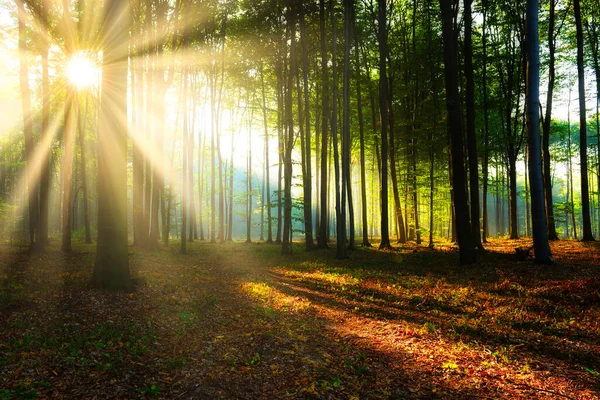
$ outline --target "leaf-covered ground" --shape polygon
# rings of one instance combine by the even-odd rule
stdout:
[[[349,260],[335,261],[333,251],[304,252],[298,243],[293,257],[281,257],[279,246],[263,244],[190,244],[188,255],[180,256],[175,246],[148,253],[131,247],[130,266],[139,286],[130,293],[104,292],[87,287],[94,260],[94,246],[79,245],[69,256],[52,247],[46,255],[22,253],[8,247],[0,247],[0,398],[124,398],[272,399],[423,398],[463,399],[474,398],[551,398],[596,399],[600,390],[600,244],[563,241],[552,244],[557,266],[535,266],[531,261],[517,262],[513,248],[528,246],[527,241],[493,241],[477,266],[459,267],[457,253],[450,245],[436,247],[436,251],[408,246],[387,253],[364,248],[353,252]]]

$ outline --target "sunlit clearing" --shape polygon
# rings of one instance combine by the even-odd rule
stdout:
[[[98,85],[99,77],[99,69],[92,59],[83,53],[76,53],[68,62],[66,72],[66,76],[71,83],[79,90]]]
[[[300,312],[308,310],[312,307],[311,303],[305,298],[297,296],[289,296],[270,286],[264,283],[245,282],[242,286],[244,291],[256,300],[260,301],[262,304],[281,312],[285,312],[289,311]]]

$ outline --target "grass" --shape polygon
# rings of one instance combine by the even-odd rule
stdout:
[[[565,241],[551,244],[558,265],[550,267],[517,261],[512,254],[515,247],[526,247],[527,241],[492,241],[476,266],[458,267],[456,251],[447,243],[434,251],[408,244],[389,252],[358,248],[348,260],[335,260],[333,250],[304,251],[299,243],[292,258],[280,256],[278,245],[190,243],[187,256],[165,248],[149,253],[130,247],[131,273],[143,283],[130,293],[105,292],[89,288],[95,248],[88,245],[76,245],[72,254],[64,255],[53,245],[43,257],[0,245],[0,399],[58,397],[187,398],[457,398],[472,397],[503,398],[596,398],[600,387],[600,334],[599,245]]]

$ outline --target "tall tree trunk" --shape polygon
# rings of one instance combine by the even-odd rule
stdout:
[[[252,219],[253,208],[252,204],[253,200],[252,190],[253,192],[252,179],[252,136],[252,127],[253,111],[251,111],[251,115],[249,120],[248,133],[247,167],[247,221],[246,243],[251,243],[251,235]],[[251,103],[248,95],[248,104],[250,108]],[[233,165],[233,157],[232,159],[232,167]]]
[[[527,0],[527,56],[528,61],[527,72],[527,99],[528,103],[527,110],[527,123],[529,158],[529,168],[531,187],[532,216],[535,262],[548,264],[553,262],[547,237],[546,226],[546,218],[544,196],[540,142],[539,103],[539,53],[538,30],[538,0]]]
[[[464,0],[465,40],[465,63],[464,67],[466,79],[466,111],[467,133],[469,168],[470,218],[471,216],[471,227],[474,246],[479,249],[483,248],[481,239],[480,226],[478,170],[477,147],[477,143],[475,129],[475,91],[473,61],[472,30],[472,15],[471,10],[472,4],[472,0]]]
[[[182,99],[183,121],[182,144],[182,162],[181,185],[181,193],[182,220],[181,231],[180,254],[187,254],[187,222],[189,213],[188,190],[188,178],[187,180],[189,146],[188,117],[189,113],[188,102],[188,72],[187,67],[184,67],[182,76],[183,82],[183,94]]]
[[[329,79],[327,49],[326,24],[325,1],[319,0],[320,41],[321,51],[321,66],[322,94],[322,111],[321,134],[321,158],[320,167],[321,179],[320,202],[320,230],[317,239],[319,248],[327,248],[328,226],[328,187],[327,183],[328,173],[327,169],[328,159],[327,155],[328,149],[328,131],[330,114],[329,107],[329,87],[328,83]]]
[[[263,113],[264,135],[265,170],[266,182],[266,196],[267,218],[267,243],[273,243],[272,230],[272,218],[271,214],[272,208],[271,204],[270,173],[269,150],[269,139],[267,117],[266,95],[265,91],[264,72],[264,66],[261,60],[261,83],[262,101]]]
[[[580,150],[581,190],[582,220],[583,229],[582,236],[582,241],[594,241],[593,234],[591,228],[588,172],[587,157],[587,136],[585,78],[584,49],[583,31],[580,4],[580,0],[573,0],[576,26],[577,52],[577,65],[579,89],[580,138],[579,146]]]
[[[62,237],[61,250],[65,252],[70,252],[72,248],[71,239],[71,221],[72,215],[71,211],[72,189],[72,177],[74,146],[76,111],[73,104],[75,99],[76,94],[73,88],[67,86],[64,117],[64,150],[62,166],[63,186],[63,200],[62,209],[63,213],[62,226]]]
[[[79,133],[79,143],[81,154],[81,183],[83,202],[85,232],[85,244],[92,244],[89,214],[89,204],[87,184],[85,144],[85,140],[86,124],[88,112],[88,102],[86,98],[86,103],[83,124],[82,121],[82,117],[80,112],[77,113]]]
[[[362,89],[361,84],[362,78],[360,62],[359,43],[355,26],[355,16],[353,12],[352,22],[354,26],[354,42],[355,62],[356,96],[359,127],[360,159],[360,172],[361,182],[360,186],[361,194],[361,207],[362,229],[362,247],[371,247],[368,234],[368,209],[366,185],[365,147],[364,120],[362,102]]]
[[[458,90],[458,71],[454,38],[454,32],[453,13],[450,0],[439,0],[442,13],[442,24],[444,55],[446,99],[448,114],[448,125],[451,136],[452,178],[454,197],[454,206],[456,217],[457,236],[459,245],[460,261],[462,265],[474,263],[477,259],[473,243],[471,227],[469,221],[469,211],[465,189],[465,178],[463,150],[462,124],[459,105],[460,101]]]
[[[127,42],[129,22],[128,3],[117,0],[106,0],[104,8],[103,44],[103,68],[102,91],[98,140],[98,230],[96,259],[92,282],[95,286],[111,289],[125,289],[131,287],[132,283],[129,272],[127,226],[127,58]]]
[[[50,171],[51,165],[50,158],[52,154],[52,133],[49,126],[50,106],[50,85],[48,55],[48,5],[46,0],[41,2],[41,13],[42,45],[40,50],[42,67],[42,115],[41,128],[42,132],[40,146],[41,161],[39,203],[39,214],[38,225],[36,235],[36,244],[40,250],[48,243],[49,204],[50,192]]]
[[[378,0],[378,31],[379,53],[379,92],[381,123],[381,224],[381,238],[380,249],[387,249],[391,248],[389,235],[388,196],[388,132],[389,124],[388,97],[387,62],[388,47],[387,40],[388,36],[387,29],[386,0]]]
[[[488,218],[488,198],[489,150],[489,108],[487,84],[487,24],[488,0],[483,0],[483,7],[482,40],[482,49],[484,61],[482,67],[482,81],[483,101],[484,123],[484,156],[482,168],[483,172],[482,203],[482,232],[481,236],[482,243],[487,243],[487,237],[489,233]]]
[[[550,0],[550,7],[548,21],[549,74],[548,81],[546,107],[545,116],[543,122],[543,141],[542,145],[543,157],[543,168],[546,216],[549,240],[558,240],[554,216],[551,171],[551,161],[549,147],[554,85],[555,85],[555,49],[556,45],[555,36],[555,9],[557,0]]]
[[[278,163],[277,208],[277,226],[276,239],[275,243],[280,244],[282,243],[283,196],[282,184],[284,155],[284,135],[283,133],[285,121],[284,115],[284,103],[283,86],[284,74],[281,60],[278,60],[276,69],[277,83],[277,93],[278,111],[277,115],[278,129]]]
[[[34,249],[36,238],[36,230],[38,210],[37,183],[35,178],[34,163],[33,154],[34,156],[33,124],[30,87],[29,82],[29,68],[27,58],[28,57],[26,28],[25,24],[27,17],[22,0],[17,0],[16,2],[18,9],[18,18],[20,73],[20,85],[22,102],[23,128],[25,147],[26,167],[26,185],[29,213],[29,225],[28,225],[30,245],[30,249]],[[70,236],[70,231],[67,224],[67,230]]]
[[[578,238],[577,231],[576,220],[574,208],[573,172],[572,161],[571,138],[571,127],[570,114],[571,92],[570,88],[568,97],[567,108],[568,113],[567,116],[567,162],[568,166],[567,189],[567,196],[569,203],[569,207],[568,209],[572,219],[573,231],[573,235],[576,240]]]
[[[292,254],[292,239],[293,235],[292,216],[292,202],[291,193],[293,166],[292,165],[292,154],[294,139],[294,123],[292,106],[293,100],[293,77],[297,67],[296,46],[296,30],[295,11],[290,3],[288,4],[287,15],[286,19],[288,24],[290,49],[289,52],[289,71],[287,71],[285,93],[285,121],[284,150],[284,193],[283,224],[282,247],[282,254]]]
[[[148,232],[143,232],[144,206],[144,158],[142,146],[142,132],[144,131],[143,114],[143,100],[144,96],[143,89],[144,54],[141,48],[142,47],[143,33],[141,33],[139,39],[130,38],[130,52],[132,57],[130,61],[132,70],[131,75],[132,99],[132,110],[134,137],[132,141],[133,153],[132,159],[133,169],[133,192],[132,197],[133,219],[133,235],[134,245],[141,245],[145,243],[147,238]],[[132,29],[136,31],[143,32],[140,20],[141,20],[141,0],[138,0],[134,2]]]
[[[315,247],[313,236],[312,195],[312,168],[311,145],[310,99],[308,73],[309,66],[308,61],[307,34],[306,29],[304,4],[299,4],[300,18],[300,32],[302,48],[303,89],[304,91],[304,136],[305,156],[303,161],[304,171],[303,179],[304,201],[304,212],[305,240],[307,249],[314,249]]]

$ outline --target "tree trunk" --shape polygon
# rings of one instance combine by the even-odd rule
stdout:
[[[554,85],[555,85],[555,49],[556,45],[555,36],[555,12],[556,0],[550,0],[550,5],[548,25],[549,74],[548,81],[546,107],[546,111],[543,123],[543,141],[542,145],[543,157],[543,168],[546,216],[549,240],[557,240],[556,226],[554,217],[553,202],[551,171],[550,165],[551,161],[549,147]]]
[[[581,186],[582,222],[583,228],[582,241],[594,241],[593,234],[591,228],[589,190],[587,155],[587,142],[586,105],[584,51],[583,31],[580,4],[580,0],[573,0],[576,25],[577,53],[577,65],[579,89],[580,138],[580,152]]]
[[[458,71],[454,38],[454,26],[452,18],[451,0],[439,0],[442,13],[442,24],[444,55],[446,99],[448,114],[448,125],[451,136],[452,178],[454,197],[454,206],[456,217],[456,223],[461,265],[470,264],[476,262],[476,257],[469,220],[469,211],[465,189],[465,178],[463,150],[462,123],[460,112],[460,99],[458,91]]]
[[[83,123],[81,121],[82,117],[80,112],[78,112],[79,138],[79,143],[81,154],[81,183],[83,202],[85,232],[85,244],[92,244],[89,214],[89,204],[87,184],[85,144],[85,140],[86,124],[88,112],[88,103],[86,98],[86,104]]]
[[[127,51],[128,24],[121,20],[121,16],[128,15],[128,3],[116,0],[107,0],[104,7],[103,44],[103,57],[104,61],[98,141],[98,230],[96,258],[92,282],[95,286],[111,289],[123,289],[130,288],[132,284],[129,271],[128,256],[127,221],[127,75],[128,64],[122,58]]]
[[[329,109],[329,88],[328,82],[329,78],[327,52],[326,23],[325,3],[324,0],[319,0],[320,33],[321,61],[322,99],[321,146],[321,160],[320,167],[321,179],[320,202],[320,230],[317,239],[319,248],[328,248],[327,240],[328,234],[328,206],[327,202],[328,198],[328,187],[327,182],[328,178],[327,163],[328,159],[327,155],[328,149],[328,131],[330,114]]]
[[[482,203],[482,243],[487,243],[487,238],[489,233],[488,204],[488,198],[489,150],[489,106],[488,101],[487,78],[487,53],[487,21],[488,1],[484,0],[483,5],[482,41],[482,49],[484,61],[482,67],[482,81],[483,101],[484,123],[484,156],[482,168],[483,172]]]
[[[67,86],[66,91],[66,96],[64,116],[64,150],[62,166],[63,186],[63,200],[62,209],[63,213],[62,226],[62,236],[61,251],[68,252],[72,251],[71,236],[71,221],[72,215],[71,211],[72,189],[72,180],[73,154],[75,130],[75,111],[73,103],[76,95],[73,88]]]
[[[474,246],[479,249],[483,249],[481,238],[480,225],[478,173],[477,144],[475,129],[475,91],[473,61],[472,30],[472,17],[471,12],[472,0],[464,0],[465,46],[465,63],[464,67],[466,79],[466,112],[467,134],[469,166],[469,181],[470,207],[471,227]]]
[[[189,146],[188,117],[189,113],[188,102],[188,74],[187,67],[184,67],[182,76],[183,84],[182,106],[183,114],[182,150],[182,162],[181,185],[181,193],[182,203],[181,201],[182,213],[181,238],[180,243],[180,254],[187,254],[187,221],[189,212],[188,191],[188,179],[187,179]]]
[[[272,209],[271,204],[270,173],[269,150],[269,139],[267,117],[266,95],[265,91],[264,72],[264,67],[261,60],[261,80],[262,102],[263,112],[264,134],[265,169],[266,183],[266,196],[267,218],[267,243],[273,243],[272,232],[272,218],[271,213]]]
[[[378,0],[378,31],[379,53],[379,92],[381,123],[381,221],[381,238],[380,249],[387,249],[391,248],[389,236],[388,194],[388,130],[389,126],[388,97],[387,62],[386,58],[388,53],[387,40],[388,36],[387,29],[386,0]]]
[[[285,125],[284,146],[284,193],[283,224],[282,247],[282,254],[287,255],[292,253],[292,239],[293,235],[292,216],[292,202],[291,193],[293,166],[292,165],[292,154],[294,139],[294,122],[292,109],[293,99],[293,82],[294,72],[297,68],[296,45],[295,40],[296,30],[295,11],[291,5],[288,5],[286,20],[288,24],[290,49],[289,52],[289,70],[287,71],[285,93]]]
[[[361,182],[360,186],[361,196],[362,239],[362,247],[371,247],[368,235],[368,208],[366,188],[365,144],[364,125],[364,120],[362,102],[362,89],[361,85],[362,77],[360,64],[359,43],[355,26],[355,15],[353,11],[352,21],[354,30],[355,71],[356,87],[356,95],[359,130],[360,160],[360,172]]]
[[[43,39],[41,48],[42,78],[42,117],[41,128],[42,132],[40,145],[41,149],[41,160],[39,206],[39,214],[38,225],[36,235],[36,244],[40,250],[47,244],[48,240],[49,205],[50,191],[50,171],[51,165],[50,158],[52,154],[52,141],[53,137],[50,128],[49,120],[50,114],[50,86],[48,56],[49,45],[47,45],[48,35],[48,5],[45,1],[41,1],[41,26]]]
[[[30,87],[29,82],[29,74],[26,27],[25,24],[27,17],[22,0],[16,1],[18,9],[18,18],[20,73],[20,85],[22,101],[23,128],[25,147],[26,167],[26,185],[29,213],[29,225],[28,225],[30,244],[30,249],[33,250],[35,245],[38,208],[37,182],[35,178],[34,163],[33,154],[34,156],[33,124]],[[70,236],[70,231],[67,224],[67,230]]]
[[[530,175],[534,250],[536,263],[548,264],[553,262],[546,233],[546,218],[544,196],[540,142],[539,103],[539,53],[538,30],[538,0],[527,0],[527,53],[528,57],[527,78],[527,99],[528,103],[527,110],[527,123],[529,158],[529,171]]]
[[[305,236],[306,247],[310,250],[315,248],[313,236],[312,194],[312,168],[311,145],[310,98],[308,72],[309,67],[308,62],[307,34],[306,29],[304,4],[299,4],[300,18],[300,30],[302,49],[303,88],[304,92],[304,137],[305,155],[303,161],[304,171],[303,180],[304,202],[304,214]]]

